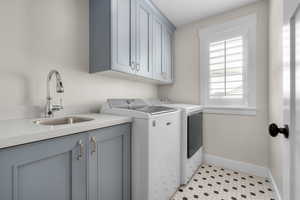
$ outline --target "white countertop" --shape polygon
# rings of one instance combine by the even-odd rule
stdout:
[[[32,122],[39,119],[32,119],[10,120],[4,120],[0,121],[0,149],[13,146],[34,142],[68,135],[111,126],[130,122],[133,120],[129,117],[103,114],[82,114],[78,115],[71,115],[71,116],[92,118],[95,120],[69,125],[48,126],[42,125],[38,125]]]

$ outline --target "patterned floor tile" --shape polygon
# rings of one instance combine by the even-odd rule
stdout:
[[[269,179],[248,174],[224,168],[208,164],[202,164],[198,170],[189,182],[189,183],[179,189],[171,200],[275,200],[273,188]]]

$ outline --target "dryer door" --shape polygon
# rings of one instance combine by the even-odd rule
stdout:
[[[198,113],[192,114],[188,116],[188,134],[187,143],[188,141],[187,150],[187,157],[190,158],[198,151],[203,144],[202,133],[202,121],[203,115],[201,111],[200,113]]]

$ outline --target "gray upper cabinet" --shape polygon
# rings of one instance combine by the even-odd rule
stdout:
[[[163,77],[163,53],[163,24],[159,18],[155,17],[153,17],[153,50],[152,48],[153,54],[153,75],[155,79],[162,81],[164,80]]]
[[[76,135],[67,137],[50,140],[1,150],[0,153],[0,192],[1,200],[51,200],[55,199],[64,200],[86,200],[86,179],[85,175],[86,167],[86,157],[84,151],[85,138],[81,135]]]
[[[136,67],[137,75],[152,78],[152,45],[152,41],[151,43],[152,37],[152,21],[151,14],[152,16],[151,10],[148,6],[144,1],[139,1],[137,2],[136,19],[136,46],[137,44],[136,53]]]
[[[175,30],[175,26],[160,12],[150,0],[90,0],[90,73],[105,71],[113,71],[122,72],[152,80],[158,83],[164,84],[172,82],[172,47],[173,34]]]
[[[173,79],[173,45],[173,31],[164,23],[162,21],[159,17],[154,16],[153,19],[153,72],[153,76],[162,83],[172,83]]]
[[[172,83],[173,79],[173,33],[168,27],[164,26],[163,33],[163,50],[162,55],[163,59],[162,74],[163,81],[167,83]]]
[[[128,73],[135,73],[135,70],[131,68],[131,0],[90,0],[90,73],[111,70]]]

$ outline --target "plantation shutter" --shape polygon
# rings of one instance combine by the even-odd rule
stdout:
[[[209,99],[243,99],[244,95],[244,69],[245,71],[244,45],[243,36],[238,36],[240,37],[236,37],[220,41],[210,43],[209,46]]]

